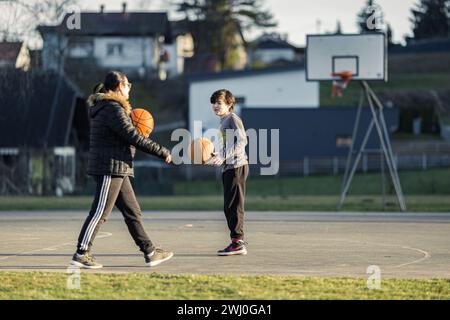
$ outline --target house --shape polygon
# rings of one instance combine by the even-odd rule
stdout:
[[[86,178],[83,165],[89,142],[89,123],[88,112],[85,100],[77,88],[63,76],[54,73],[28,72],[9,70],[5,76],[9,81],[0,81],[0,90],[9,94],[1,96],[0,111],[0,136],[4,137],[0,142],[0,194],[55,194],[72,193],[76,191],[76,185]]]
[[[30,68],[30,64],[31,62],[30,57],[30,53],[25,43],[23,42],[0,42],[0,68],[7,68],[7,67],[11,68],[20,69],[26,71]]]
[[[265,34],[249,45],[248,61],[249,65],[256,67],[259,66],[265,66],[275,64],[291,63],[296,62],[301,62],[304,55],[304,48],[298,48],[287,41],[286,37],[276,34]]]
[[[211,110],[209,99],[212,93],[219,89],[225,88],[231,91],[237,99],[236,112],[239,113],[245,109],[263,110],[271,107],[292,109],[313,108],[319,108],[319,83],[306,81],[304,64],[292,64],[290,65],[259,69],[254,69],[216,73],[199,74],[188,77],[189,89],[189,129],[193,133],[194,125],[194,121],[202,121],[203,129],[218,128],[219,124],[219,120]]]
[[[74,28],[70,23],[71,13],[65,16],[60,25],[54,26],[41,26],[37,28],[43,38],[42,63],[44,70],[57,69],[62,61],[72,60],[81,62],[85,65],[92,63],[100,68],[121,70],[132,78],[152,77],[167,73],[162,68],[166,58],[164,45],[172,43],[171,27],[166,12],[128,12],[124,3],[122,12],[105,12],[105,7],[101,6],[100,12],[80,12],[80,28]],[[172,59],[177,59],[175,55]]]

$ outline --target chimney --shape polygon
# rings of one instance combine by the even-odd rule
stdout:
[[[123,2],[122,5],[122,13],[124,13],[125,15],[127,7],[127,3],[125,2]]]
[[[100,13],[104,13],[105,6],[106,5],[102,4],[100,6]]]

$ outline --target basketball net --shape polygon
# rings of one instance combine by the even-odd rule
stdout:
[[[349,83],[352,79],[352,75],[354,75],[350,72],[346,71],[347,72],[333,73],[332,72],[332,76],[336,77],[340,77],[340,79],[337,79],[333,80],[332,85],[332,98],[341,97],[343,96],[343,92],[347,87]]]

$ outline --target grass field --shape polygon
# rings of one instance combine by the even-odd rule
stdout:
[[[246,211],[335,211],[338,201],[338,196],[248,196],[246,200]],[[52,197],[0,197],[0,210],[89,210],[93,197],[83,196],[85,197],[66,197],[62,198]],[[142,210],[218,210],[222,210],[223,200],[221,196],[167,196],[165,197],[137,197]],[[415,212],[450,212],[450,196],[406,196],[408,211]],[[380,196],[350,196],[346,200],[343,211],[383,211]],[[398,207],[395,198],[389,196],[386,211],[397,211]]]
[[[67,289],[68,274],[58,273],[30,273],[4,272],[1,275],[0,290],[0,299],[171,299],[231,299],[235,300],[252,299],[382,299],[450,299],[450,279],[412,280],[400,280],[392,279],[382,280],[380,290],[368,290],[365,279],[335,278],[309,278],[294,276],[230,276],[180,275],[146,274],[95,274],[81,273],[80,289]]]
[[[330,196],[339,194],[343,178],[343,175],[326,175],[324,176],[268,177],[256,177],[250,176],[247,182],[247,194],[253,196]],[[450,195],[450,168],[436,169],[424,171],[400,171],[399,176],[404,194],[412,196],[419,195]],[[220,180],[202,180],[200,181],[180,182],[175,184],[174,191],[175,195],[221,195],[222,191],[222,184]],[[356,174],[349,190],[349,195],[375,195],[381,193],[381,180],[380,173]],[[394,190],[391,183],[386,183],[387,192],[393,194]],[[388,174],[385,179],[390,181]]]
[[[247,184],[246,209],[250,211],[335,211],[339,198],[342,176],[315,176],[299,177],[250,177]],[[450,168],[422,171],[400,172],[400,178],[405,195],[408,211],[419,212],[450,212]],[[181,182],[174,184],[174,196],[146,196],[138,195],[138,200],[143,210],[221,210],[223,205],[222,186],[220,180]],[[68,196],[60,198],[56,197],[0,196],[0,210],[89,210],[92,200],[92,196]],[[343,211],[382,211],[381,182],[380,175],[376,173],[357,174],[353,181]],[[387,183],[386,211],[397,211],[398,207],[396,199],[393,195],[393,187]]]

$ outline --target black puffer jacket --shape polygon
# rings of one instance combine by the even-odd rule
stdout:
[[[170,151],[157,143],[139,134],[133,125],[127,111],[130,107],[127,101],[114,93],[99,93],[90,96],[88,102],[90,106],[91,127],[90,136],[90,146],[88,160],[88,168],[87,173],[90,175],[105,175],[134,176],[133,163],[136,148],[144,152],[155,155],[162,159],[170,155]]]

